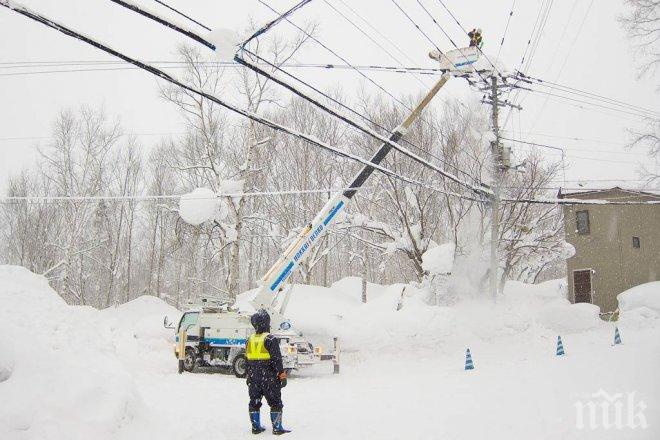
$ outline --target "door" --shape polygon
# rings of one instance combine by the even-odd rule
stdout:
[[[577,270],[573,272],[574,292],[575,299],[575,303],[592,303],[592,271],[589,269],[585,270]]]

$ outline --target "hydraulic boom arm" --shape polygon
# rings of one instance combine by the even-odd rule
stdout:
[[[317,215],[296,237],[262,279],[262,284],[252,304],[256,309],[266,308],[271,314],[274,327],[278,327],[283,319],[272,306],[274,296],[282,289],[284,283],[302,261],[306,259],[309,251],[327,231],[330,225],[374,171],[373,167],[367,165],[360,170],[347,190],[336,194],[328,201]],[[408,116],[391,134],[389,138],[390,142],[398,142],[406,133],[412,124],[419,116],[432,99],[450,78],[449,73],[444,73],[433,87]],[[385,158],[392,148],[391,144],[383,143],[370,160],[374,164],[379,164]]]

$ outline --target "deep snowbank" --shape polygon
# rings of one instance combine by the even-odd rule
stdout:
[[[636,286],[621,293],[617,297],[619,304],[620,311],[628,311],[640,307],[646,307],[660,313],[660,281],[655,281]]]
[[[335,335],[341,339],[343,348],[348,351],[375,352],[422,349],[430,345],[450,350],[499,337],[549,337],[557,334],[585,331],[605,324],[599,319],[599,307],[586,304],[573,305],[566,299],[565,280],[555,280],[536,285],[511,282],[506,285],[504,294],[495,305],[491,299],[464,300],[451,307],[431,307],[425,303],[427,293],[410,285],[398,284],[386,286],[368,283],[366,304],[361,303],[361,280],[356,277],[341,279],[329,288],[316,286],[294,285],[286,316],[290,318],[295,328],[304,332],[310,339],[327,347]],[[243,310],[250,311],[249,301],[256,293],[252,291],[239,296],[239,305]],[[400,301],[403,308],[397,311]]]
[[[87,307],[70,307],[49,287],[45,278],[31,273],[23,267],[0,266],[0,394],[2,401],[0,408],[0,439],[110,439],[132,421],[143,405],[131,366],[131,360],[140,355],[148,359],[170,347],[169,335],[158,332],[158,325],[162,323],[163,312],[172,312],[172,308],[156,298],[140,298],[113,310],[100,311]]]
[[[621,293],[617,296],[620,312],[620,322],[633,328],[646,328],[655,326],[660,318],[660,280],[639,285]]]

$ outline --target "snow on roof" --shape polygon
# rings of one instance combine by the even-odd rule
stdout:
[[[609,187],[596,186],[593,182],[584,182],[577,185],[585,189],[575,190],[574,188],[564,191],[560,188],[558,195],[559,198],[565,198],[578,197],[583,195],[598,198],[598,194],[613,192],[620,192],[643,197],[660,198],[660,189],[646,188],[643,186],[636,186],[624,183]]]

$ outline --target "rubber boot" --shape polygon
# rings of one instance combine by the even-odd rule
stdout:
[[[280,435],[291,432],[290,430],[287,430],[283,428],[282,423],[282,413],[281,411],[279,412],[271,412],[270,415],[273,428],[273,431],[272,431],[274,435]]]
[[[258,411],[251,411],[250,413],[250,417],[252,428],[252,433],[255,434],[259,434],[265,431],[265,427],[262,426],[260,422],[260,412]]]

